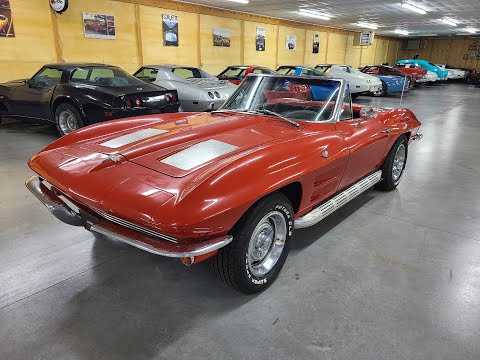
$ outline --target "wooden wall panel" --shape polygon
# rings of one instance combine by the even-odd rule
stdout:
[[[63,59],[68,62],[98,62],[117,65],[130,72],[137,70],[141,64],[139,57],[136,30],[135,5],[112,1],[84,0],[80,2],[76,1],[70,1],[68,11],[61,15],[57,16],[58,26],[61,39],[61,50],[63,55]],[[83,12],[87,12],[114,15],[116,23],[116,40],[109,40],[85,38],[84,33],[82,15]]]
[[[324,62],[326,57],[326,52],[327,44],[326,42],[328,33],[310,30],[306,30],[305,49],[305,58],[304,65],[313,67]],[[319,34],[319,52],[316,54],[313,53],[313,42],[314,34]]]
[[[388,46],[388,42],[389,43],[387,39],[377,39],[376,42],[374,61],[375,64],[381,64],[385,62],[387,57]]]
[[[200,15],[200,40],[202,69],[214,75],[216,75],[223,71],[227,65],[235,65],[242,64],[243,60],[241,54],[242,54],[240,38],[242,25],[240,20],[236,20],[220,17],[204,15]],[[231,47],[225,47],[213,46],[213,29],[215,28],[229,29],[231,33]]]
[[[52,30],[52,19],[48,2],[44,1],[18,0],[10,0],[16,38],[0,38],[0,82],[21,78],[26,78],[32,76],[43,64],[57,61],[53,31]]]
[[[329,35],[327,51],[327,63],[338,64],[344,64],[345,60],[347,44],[348,36],[347,34],[343,34],[335,33],[331,32]]]
[[[345,59],[345,63],[352,66],[352,67],[356,68],[360,67],[361,62],[362,48],[361,46],[355,46],[354,43],[354,35],[352,34],[353,35],[348,35],[347,44],[346,54]]]
[[[390,40],[389,42],[386,61],[391,67],[395,64],[398,59],[397,59],[400,42],[396,40]]]
[[[305,48],[306,30],[302,29],[281,26],[279,27],[278,46],[278,65],[300,65],[304,64]],[[297,42],[296,50],[286,50],[286,43],[287,35],[295,35]]]
[[[362,49],[361,62],[360,66],[371,65],[375,63],[376,49],[377,41],[378,39],[374,41],[373,45],[369,46],[363,46]]]
[[[265,66],[276,70],[276,59],[278,27],[274,25],[263,23],[245,21],[244,24],[244,52],[243,50],[244,57],[243,61],[249,64]],[[262,27],[266,28],[266,42],[265,51],[256,51],[256,27]]]
[[[416,54],[420,54],[419,58],[431,61],[432,63],[445,64],[456,67],[472,69],[480,67],[480,60],[472,59],[463,60],[464,55],[469,53],[469,47],[470,43],[473,38],[456,38],[454,39],[427,39],[425,49],[416,51],[414,50],[405,51],[406,45],[406,41],[402,42],[399,52],[399,59],[407,59],[411,58]]]
[[[141,43],[143,55],[143,62],[150,65],[165,64],[188,65],[200,66],[199,59],[199,46],[197,38],[199,22],[199,16],[195,14],[165,9],[140,6]],[[179,36],[179,46],[163,46],[162,14],[174,15],[178,16]]]

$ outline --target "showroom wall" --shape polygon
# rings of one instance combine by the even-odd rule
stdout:
[[[399,39],[376,37],[374,45],[366,47],[354,46],[354,32],[347,31],[228,11],[172,1],[142,0],[70,0],[69,10],[60,16],[52,12],[47,1],[10,0],[16,34],[15,38],[0,38],[0,81],[29,77],[44,63],[61,61],[76,62],[91,61],[108,63],[120,66],[131,73],[144,64],[156,64],[169,63],[199,66],[216,75],[228,65],[249,63],[275,68],[279,65],[290,64],[346,63],[356,67],[370,63],[395,62],[400,43]],[[109,40],[85,38],[82,20],[82,12],[100,13],[115,16],[116,30],[116,40]],[[164,46],[162,36],[162,14],[177,14],[179,23],[179,47]],[[231,47],[213,47],[212,28],[225,28],[231,30]],[[255,35],[257,26],[266,27],[266,51],[255,51]],[[295,35],[297,39],[297,50],[286,50],[286,35]],[[320,48],[317,54],[312,52],[313,34],[319,34]]]
[[[446,64],[457,67],[471,69],[478,69],[480,66],[480,59],[478,60],[480,52],[479,51],[480,38],[467,38],[443,39],[425,39],[425,48],[422,50],[404,50],[407,46],[407,40],[403,41],[399,53],[399,57],[406,58],[412,58],[415,54],[419,54],[421,59],[427,59],[434,63],[441,64]]]

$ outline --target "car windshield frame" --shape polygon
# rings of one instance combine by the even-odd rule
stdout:
[[[76,84],[82,84],[103,87],[116,88],[127,87],[142,86],[148,83],[128,73],[122,69],[117,67],[103,66],[80,66],[73,69],[70,74],[69,82]],[[114,73],[113,79],[118,78],[123,78],[128,79],[128,83],[122,84],[110,84],[104,83],[104,84],[91,80],[92,74],[95,70],[110,70]],[[77,71],[88,71],[87,75],[85,79],[73,80],[74,75]],[[116,76],[117,72],[118,73],[124,76]],[[107,79],[111,77],[103,77]]]
[[[323,72],[325,74],[329,74],[326,72],[332,69],[332,65],[322,64],[318,64],[320,65],[316,65],[314,69],[318,71]],[[324,68],[324,70],[322,69],[319,68]]]
[[[338,83],[338,88],[332,94],[336,93],[335,98],[330,98],[324,105],[319,114],[326,108],[327,104],[334,101],[335,103],[330,116],[328,119],[318,120],[310,120],[293,118],[292,120],[300,122],[323,124],[328,123],[335,123],[340,120],[341,111],[343,107],[343,100],[348,87],[347,82],[343,79],[324,79],[318,76],[302,75],[303,76],[278,74],[249,74],[227,101],[216,112],[230,112],[228,111],[243,113],[255,113],[257,109],[249,108],[228,108],[235,103],[235,99],[243,92],[246,87],[249,92],[247,86],[255,86],[249,84],[256,78],[283,78],[297,80],[301,83],[310,81],[315,82],[331,82]],[[261,80],[257,80],[257,88],[253,91],[257,91]]]

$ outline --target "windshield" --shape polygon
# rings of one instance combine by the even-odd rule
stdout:
[[[219,78],[230,79],[240,79],[244,77],[244,74],[246,70],[246,68],[242,67],[229,67],[218,76]]]
[[[144,81],[148,82],[152,82],[156,80],[158,72],[158,69],[143,67],[135,73],[134,72],[134,76]]]
[[[248,76],[225,104],[221,107],[220,111],[266,112],[271,112],[288,119],[302,121],[328,121],[332,119],[339,94],[341,86],[341,82],[336,80],[326,80],[319,78],[302,77],[292,76]]]
[[[73,71],[71,78],[71,82],[81,83],[100,86],[111,87],[136,86],[140,86],[146,83],[118,68],[110,67],[87,67],[85,68],[79,68]]]
[[[281,67],[277,69],[277,73],[282,74],[290,74],[295,72],[296,68],[290,67]]]
[[[324,73],[329,73],[329,72],[331,68],[331,66],[329,65],[318,65],[314,68],[318,71],[320,71]]]

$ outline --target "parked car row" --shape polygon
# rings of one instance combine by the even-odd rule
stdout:
[[[282,65],[275,71],[262,66],[246,65],[229,66],[216,77],[197,67],[169,65],[147,65],[142,67],[132,75],[115,66],[91,63],[66,63],[45,65],[30,79],[12,81],[0,85],[0,122],[3,115],[29,120],[54,122],[62,136],[70,133],[84,126],[104,121],[128,117],[158,113],[180,112],[200,112],[217,110],[236,90],[238,85],[250,74],[277,74],[321,77],[333,79],[342,79],[347,81],[352,98],[362,95],[384,96],[410,90],[417,84],[467,77],[470,83],[480,84],[480,76],[460,69],[450,69],[443,65],[435,65],[425,60],[410,59],[398,61],[394,67],[383,65],[368,65],[359,70],[349,65],[329,64],[319,64],[315,68],[299,65]]]

